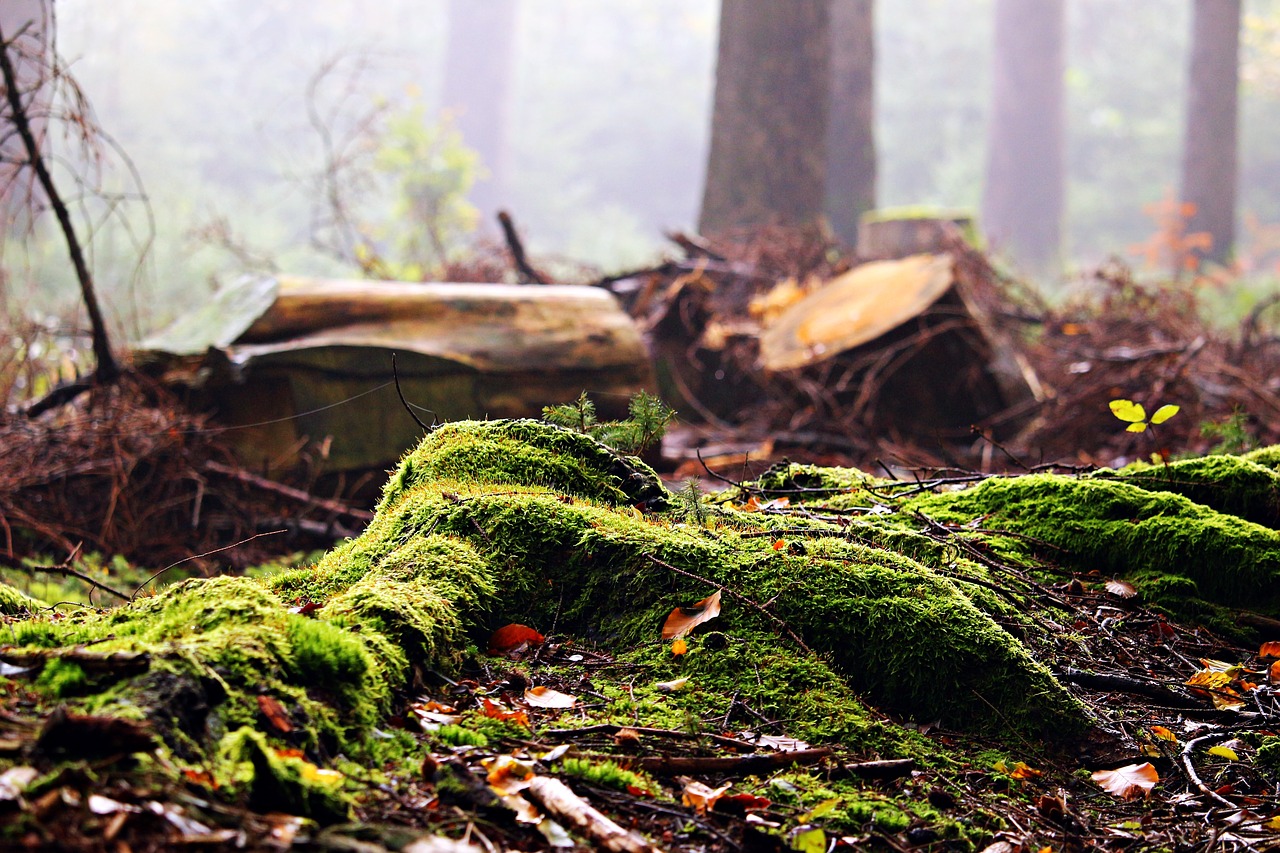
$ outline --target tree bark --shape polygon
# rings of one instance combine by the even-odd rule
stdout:
[[[745,225],[779,222],[793,225],[814,222],[823,215],[825,195],[826,146],[830,84],[830,0],[798,0],[788,3],[763,3],[756,0],[722,0],[710,153],[699,226],[705,234]]]
[[[506,203],[510,169],[509,125],[513,52],[519,0],[450,0],[448,11],[449,25],[443,99],[444,108],[452,114],[465,143],[478,152],[487,175],[478,179],[471,191],[470,200],[479,210],[482,222],[492,229],[497,211]]]
[[[995,37],[992,110],[989,121],[987,170],[982,208],[984,229],[993,244],[1018,262],[1036,270],[1050,270],[1059,255],[1064,188],[1064,72],[1065,12],[1063,0],[997,0],[995,7]]]
[[[829,124],[827,139],[826,213],[834,233],[849,246],[856,246],[860,216],[875,207],[877,168],[874,128],[875,111],[874,90],[874,0],[833,0],[831,7],[831,90]]]
[[[1187,227],[1188,233],[1206,232],[1213,240],[1206,250],[1194,250],[1198,259],[1224,264],[1230,260],[1233,247],[1237,173],[1239,32],[1241,20],[1241,0],[1198,0],[1194,3],[1182,174],[1182,200],[1196,205]]]

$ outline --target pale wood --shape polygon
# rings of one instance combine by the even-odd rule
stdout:
[[[545,809],[556,817],[572,825],[585,834],[597,844],[616,853],[656,853],[660,850],[639,835],[624,828],[600,812],[573,792],[567,785],[555,778],[544,776],[534,776],[527,790]]]

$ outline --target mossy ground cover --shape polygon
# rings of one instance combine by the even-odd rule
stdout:
[[[522,831],[481,793],[479,756],[519,753],[532,763],[558,739],[578,752],[549,758],[536,772],[553,772],[559,759],[587,789],[619,784],[652,751],[722,758],[749,735],[832,749],[819,766],[733,773],[724,763],[705,780],[754,797],[757,822],[690,812],[672,779],[644,784],[656,807],[618,806],[639,826],[670,837],[671,847],[735,844],[757,835],[782,848],[817,830],[854,844],[974,847],[1035,810],[1033,798],[1059,784],[1078,790],[1081,744],[1126,746],[1103,710],[1064,681],[1064,652],[1114,656],[1119,629],[1091,617],[1067,574],[1125,576],[1172,613],[1224,617],[1239,608],[1275,613],[1280,549],[1270,526],[1273,470],[1260,462],[1213,458],[1083,477],[1044,475],[988,479],[964,489],[920,491],[850,471],[784,466],[714,502],[667,490],[648,466],[570,430],[531,420],[451,423],[433,430],[390,477],[371,525],[312,565],[261,577],[188,580],[109,611],[83,608],[10,617],[8,703],[38,718],[64,703],[78,727],[129,720],[155,737],[151,748],[122,748],[107,776],[118,781],[142,765],[231,808],[298,814],[323,824],[384,814],[458,835],[451,808],[483,809],[515,839]],[[22,796],[37,798],[84,771],[74,757],[16,737],[10,766],[37,766],[45,775]],[[667,614],[720,590],[723,611],[691,635],[680,655],[658,635]],[[493,629],[516,621],[548,636],[516,662],[481,654]],[[570,712],[529,707],[524,689],[535,682],[577,697]],[[911,759],[912,768],[891,779],[866,778],[858,766],[883,759]],[[39,832],[35,814],[19,811],[10,832]],[[1019,762],[1063,770],[1050,781],[1015,769]],[[0,602],[12,614],[31,603],[13,594]],[[758,498],[789,497],[763,512]],[[1154,617],[1131,608],[1134,625]],[[1008,761],[983,757],[994,746]],[[423,806],[406,819],[404,802]],[[624,728],[650,734],[616,738]]]

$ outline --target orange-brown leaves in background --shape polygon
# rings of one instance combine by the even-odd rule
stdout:
[[[287,734],[293,731],[294,727],[283,706],[278,700],[265,694],[257,695],[257,702],[261,712],[271,726],[280,734]]]
[[[1259,656],[1263,658],[1280,658],[1280,641],[1269,641],[1261,644]]]

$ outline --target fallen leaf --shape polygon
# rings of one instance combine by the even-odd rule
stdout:
[[[305,781],[325,787],[335,787],[341,784],[344,778],[343,774],[338,771],[319,767],[309,762],[302,762],[299,769],[299,775]]]
[[[546,764],[551,764],[563,757],[574,746],[570,742],[556,747],[544,754],[539,756],[539,760]]]
[[[19,796],[40,774],[36,768],[25,766],[14,766],[0,774],[0,801],[9,801],[16,800]]]
[[[1139,764],[1128,765],[1111,770],[1094,771],[1091,775],[1092,780],[1105,790],[1114,795],[1126,800],[1149,796],[1160,777],[1151,762]]]
[[[1216,745],[1206,750],[1208,754],[1227,759],[1231,761],[1239,761],[1238,756],[1236,752],[1229,747],[1221,745]]]
[[[1176,734],[1166,727],[1155,725],[1150,728],[1151,733],[1157,738],[1175,743],[1179,742]]]
[[[535,774],[532,761],[518,759],[508,753],[482,759],[481,764],[487,771],[487,782],[501,794],[514,794],[528,787]]]
[[[1280,682],[1280,660],[1272,663],[1269,668],[1268,675],[1269,680],[1273,682]]]
[[[726,784],[719,788],[713,789],[703,783],[691,780],[686,782],[682,794],[682,804],[694,808],[698,815],[702,815],[718,801],[731,786]]]
[[[273,697],[265,694],[259,694],[256,699],[260,710],[269,723],[278,733],[285,734],[292,732],[294,727],[281,703]]]
[[[808,823],[816,819],[824,816],[828,814],[838,806],[840,802],[839,798],[830,798],[822,801],[813,806],[809,811],[800,816],[798,820],[801,823]]]
[[[529,687],[524,694],[525,701],[533,707],[546,708],[566,709],[574,707],[578,701],[576,697],[544,686]]]
[[[92,794],[88,797],[87,805],[92,814],[103,816],[124,812],[137,813],[143,811],[140,807],[124,803],[102,795]]]
[[[1137,593],[1136,589],[1131,584],[1126,581],[1115,579],[1111,579],[1105,582],[1105,587],[1108,592],[1122,599],[1129,599],[1135,597]]]
[[[514,722],[527,728],[530,726],[527,714],[521,710],[514,710],[508,709],[486,697],[481,698],[481,711],[484,716],[503,721]]]
[[[802,853],[825,853],[827,846],[826,834],[820,827],[801,828],[791,840],[791,848]]]
[[[1261,644],[1259,656],[1263,658],[1280,658],[1280,641],[1268,641]]]
[[[662,636],[664,640],[677,639],[683,637],[699,625],[719,615],[721,608],[721,593],[718,589],[714,594],[698,602],[690,608],[678,607],[671,611],[662,629]]]
[[[758,746],[770,748],[782,752],[806,750],[810,747],[808,743],[790,737],[767,735],[758,735],[752,732],[745,731],[741,733],[741,738]]]
[[[687,642],[682,638],[675,640],[671,648],[671,652],[673,656],[678,656],[686,654],[688,650]]]
[[[620,746],[629,745],[637,745],[640,741],[640,734],[636,729],[628,727],[621,727],[613,736],[614,743]]]
[[[1243,667],[1239,664],[1213,659],[1200,659],[1202,666],[1211,671],[1224,673],[1233,677],[1238,675],[1243,671]]]
[[[773,541],[772,546],[773,550],[780,551],[786,548],[786,540],[782,539]]]
[[[491,655],[506,655],[521,652],[531,646],[544,642],[545,638],[541,633],[528,626],[516,623],[510,623],[494,631],[489,640],[487,652]]]
[[[1014,779],[1021,780],[1037,777],[1042,775],[1042,771],[1033,768],[1023,762],[1019,761],[1014,766],[1010,772],[1010,776]]]
[[[670,681],[657,683],[655,686],[658,691],[662,693],[669,693],[676,692],[682,689],[690,679],[687,677],[682,677]]]

